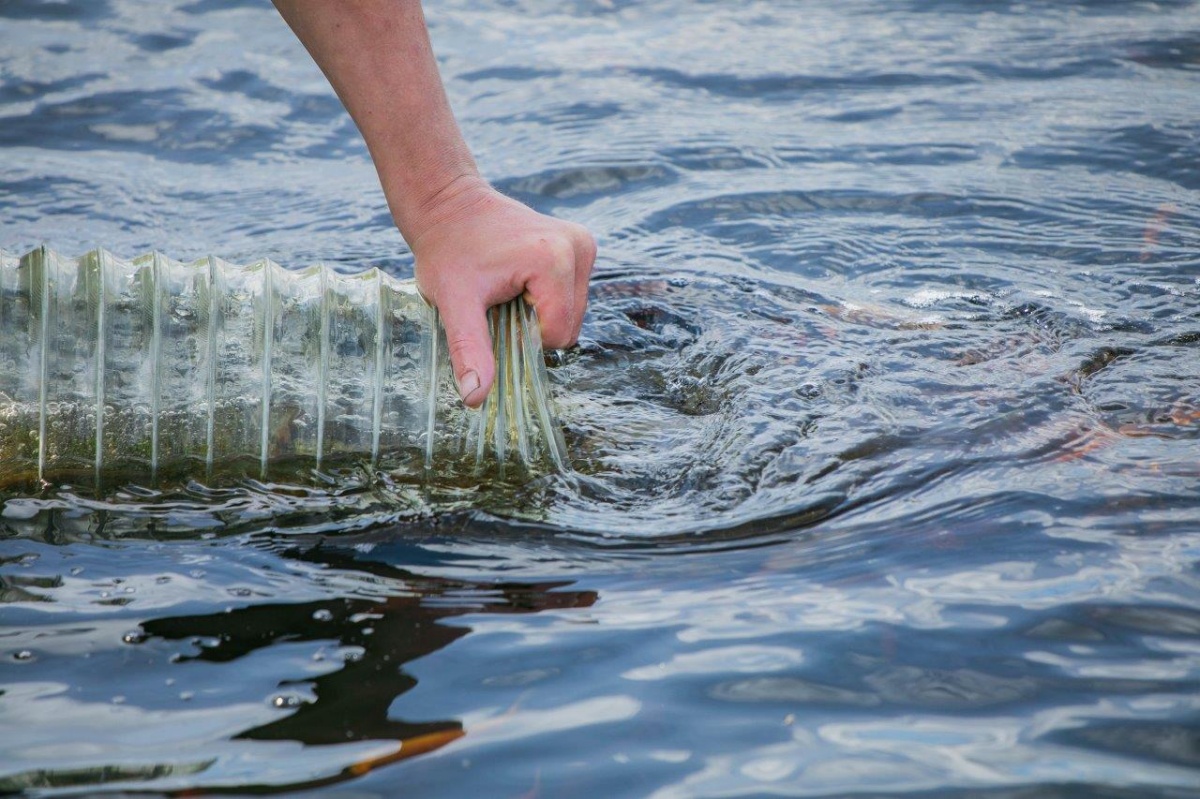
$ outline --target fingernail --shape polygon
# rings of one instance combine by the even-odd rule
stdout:
[[[457,384],[459,393],[464,402],[468,401],[471,396],[480,388],[480,381],[477,372],[472,370],[465,373],[457,379]]]

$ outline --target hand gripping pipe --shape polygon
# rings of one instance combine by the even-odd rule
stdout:
[[[497,365],[497,383],[479,412],[464,412],[454,393],[437,314],[420,296],[413,282],[396,280],[376,269],[348,276],[319,265],[293,273],[266,259],[241,267],[210,257],[186,265],[154,252],[126,262],[101,249],[73,260],[42,247],[19,257],[0,252],[0,481],[4,483],[180,477],[212,480],[215,474],[258,476],[365,461],[373,468],[435,471],[441,460],[473,459],[477,471],[494,464],[532,471],[565,468],[565,445],[553,413],[535,313],[521,298],[489,311]]]

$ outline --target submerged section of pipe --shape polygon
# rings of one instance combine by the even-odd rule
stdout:
[[[200,479],[226,474],[266,477],[355,460],[377,468],[437,471],[441,465],[471,460],[475,469],[542,471],[565,468],[565,449],[551,406],[534,310],[520,298],[490,311],[499,378],[481,412],[464,411],[456,399],[437,317],[410,281],[399,281],[375,269],[347,276],[320,265],[292,272],[266,259],[241,267],[211,257],[185,265],[155,253],[126,262],[101,249],[71,259],[43,247],[18,257],[0,252],[0,472],[5,482],[175,476]]]

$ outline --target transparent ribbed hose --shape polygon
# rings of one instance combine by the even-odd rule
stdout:
[[[125,262],[100,249],[75,259],[41,248],[19,257],[0,253],[0,474],[7,485],[26,480],[75,481],[172,476],[202,479],[224,474],[263,477],[355,461],[377,468],[436,471],[466,451],[478,470],[490,465],[533,472],[564,468],[565,454],[561,434],[552,411],[535,315],[520,298],[491,311],[499,380],[479,413],[459,409],[436,313],[423,301],[412,282],[395,280],[376,269],[346,276],[319,265],[292,272],[266,259],[241,267],[211,257],[185,265],[156,253]]]

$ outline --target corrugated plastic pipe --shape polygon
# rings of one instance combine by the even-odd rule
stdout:
[[[229,467],[266,478],[278,464],[323,466],[355,457],[379,468],[390,460],[411,464],[416,451],[423,469],[437,471],[439,458],[466,451],[479,470],[495,464],[534,471],[565,468],[565,446],[552,409],[534,310],[519,298],[489,312],[499,378],[482,409],[454,422],[458,410],[436,315],[409,281],[399,281],[376,269],[348,276],[319,265],[293,273],[266,259],[241,267],[210,257],[185,265],[155,252],[126,262],[101,249],[70,259],[43,247],[18,257],[0,252],[0,474],[51,480],[170,472],[200,478]]]

